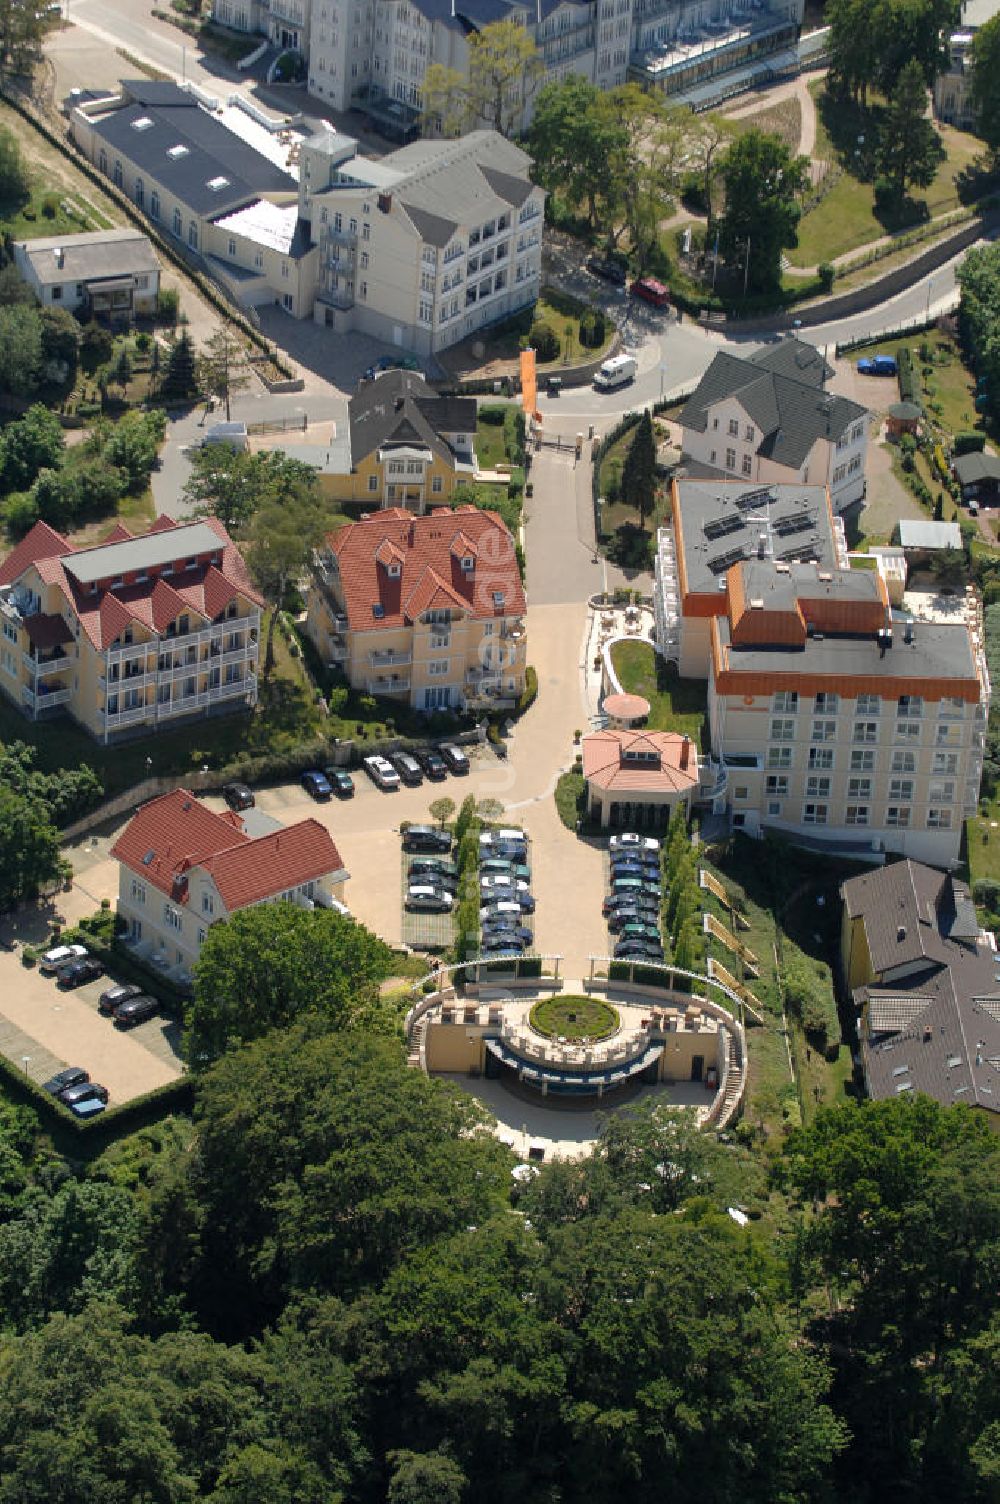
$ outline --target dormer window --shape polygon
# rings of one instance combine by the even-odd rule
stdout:
[[[495,608],[503,608],[505,601],[505,594],[501,591],[493,591],[493,603]]]
[[[110,588],[113,590],[121,589],[124,585],[124,579],[120,577],[111,582]]]
[[[470,573],[474,570],[475,562],[472,556],[466,555],[461,558],[461,568],[463,572]]]
[[[401,571],[399,563],[390,563],[387,567],[387,575],[391,578],[396,579],[400,577]]]

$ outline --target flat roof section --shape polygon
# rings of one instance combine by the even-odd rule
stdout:
[[[913,681],[914,692],[919,692],[921,681],[950,680],[974,684],[979,687],[968,630],[962,625],[919,623],[913,633],[913,642],[906,645],[897,627],[892,647],[882,653],[876,637],[807,637],[803,647],[736,647],[731,644],[728,620],[724,617],[716,620],[729,672],[757,674],[804,674],[820,678],[831,676]]]
[[[687,593],[716,595],[725,570],[733,563],[755,556],[768,529],[765,519],[770,518],[771,545],[777,559],[814,559],[821,568],[835,568],[838,559],[825,486],[778,485],[766,489],[746,483],[687,479],[678,482],[677,491],[680,526],[675,522],[675,536],[682,548]],[[757,496],[753,505],[746,504],[751,495]]]
[[[61,561],[65,572],[83,586],[104,579],[120,578],[126,573],[156,568],[175,561],[216,553],[221,554],[226,544],[207,523],[197,522],[66,555]]]

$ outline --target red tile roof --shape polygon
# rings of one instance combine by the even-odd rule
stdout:
[[[342,859],[328,831],[313,817],[255,839],[245,835],[241,818],[231,811],[216,815],[186,790],[175,790],[141,807],[111,849],[111,855],[141,878],[173,898],[182,907],[188,900],[187,874],[198,866],[210,874],[229,912],[263,901],[304,883],[332,875],[346,876]]]
[[[585,735],[582,740],[583,771],[585,779],[601,791],[640,794],[688,793],[698,782],[697,750],[691,740],[678,734],[639,730],[606,730]],[[629,756],[655,754],[656,762],[629,761]]]
[[[436,607],[458,608],[482,619],[523,614],[527,605],[518,569],[513,538],[499,516],[470,507],[436,509],[420,518],[398,508],[378,512],[331,534],[326,541],[338,561],[343,605],[351,630],[393,629],[412,621],[423,612]],[[401,576],[393,579],[378,561],[388,543],[401,553]],[[465,574],[460,567],[461,555],[471,552],[476,559],[475,570]],[[376,604],[382,606],[382,616],[372,614]]]
[[[0,585],[10,584],[17,580],[27,567],[43,559],[50,559],[74,551],[67,539],[43,522],[39,520],[0,565]]]
[[[310,881],[336,874],[346,875],[339,852],[328,831],[315,818],[308,818],[293,825],[220,852],[198,863],[212,876],[229,913]]]
[[[37,523],[0,566],[0,585],[13,584],[33,565],[43,582],[58,586],[72,614],[77,617],[90,641],[100,650],[109,646],[131,622],[139,622],[158,634],[183,611],[191,610],[209,622],[216,620],[238,593],[260,607],[264,601],[253,585],[244,559],[221,523],[212,517],[205,522],[222,543],[220,567],[207,562],[166,579],[152,574],[146,582],[85,594],[63,567],[62,560],[77,552],[71,542],[42,522]],[[119,523],[98,548],[146,535],[134,535]],[[178,527],[174,519],[160,515],[148,533],[161,533]],[[178,562],[186,557],[183,537],[179,542]]]

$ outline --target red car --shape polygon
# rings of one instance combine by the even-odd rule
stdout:
[[[655,279],[647,277],[635,280],[632,284],[630,291],[632,296],[641,298],[657,308],[666,308],[669,304],[669,291],[667,287]]]

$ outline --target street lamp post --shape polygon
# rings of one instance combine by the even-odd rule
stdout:
[[[930,323],[930,310],[931,292],[934,278],[932,277],[928,279],[926,303],[926,321]]]
[[[746,299],[748,287],[748,276],[751,244],[750,237],[747,237],[746,246],[745,274],[744,277],[744,296]]]

